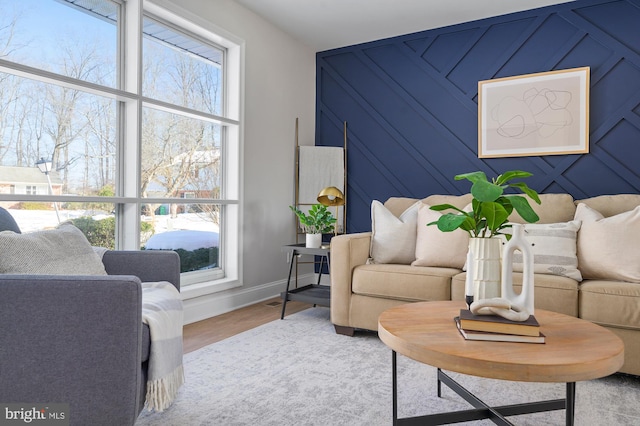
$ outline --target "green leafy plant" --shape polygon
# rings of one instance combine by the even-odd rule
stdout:
[[[180,258],[181,272],[188,272],[198,270],[213,268],[218,266],[218,247],[212,247],[208,248],[202,248],[191,251],[180,249],[175,249]]]
[[[437,211],[452,209],[459,213],[445,213],[437,220],[426,225],[437,225],[438,229],[444,232],[450,232],[460,228],[469,233],[471,237],[482,238],[488,238],[501,233],[502,230],[511,226],[508,222],[508,218],[514,209],[527,222],[532,223],[538,221],[539,217],[531,207],[527,199],[521,195],[504,194],[505,189],[512,188],[519,190],[537,203],[541,203],[538,193],[522,182],[509,183],[514,179],[525,178],[533,175],[528,172],[516,170],[506,172],[489,181],[484,172],[479,171],[457,175],[453,179],[458,180],[466,179],[472,182],[471,193],[473,197],[472,204],[472,212],[467,212],[449,204],[433,205],[431,209]]]
[[[107,248],[112,250],[115,249],[115,218],[111,217],[99,220],[96,220],[88,216],[85,216],[69,220],[72,224],[82,231],[92,246],[102,247]]]
[[[314,204],[309,210],[307,214],[292,205],[288,207],[295,213],[299,220],[302,228],[307,234],[315,234],[320,233],[324,234],[333,232],[333,228],[336,221],[332,214],[328,211],[327,207],[321,204]]]
[[[109,217],[104,219],[96,220],[89,216],[84,216],[69,220],[72,224],[82,231],[91,245],[94,246],[107,248],[113,250],[115,249],[115,217]],[[140,223],[142,233],[154,234],[154,229],[152,224],[145,222]]]

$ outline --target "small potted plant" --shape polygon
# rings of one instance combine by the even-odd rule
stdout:
[[[322,243],[322,234],[331,233],[335,224],[336,220],[328,210],[327,207],[321,204],[314,204],[309,210],[307,214],[292,205],[288,207],[295,213],[299,220],[301,227],[306,234],[306,247],[313,248],[319,248]]]

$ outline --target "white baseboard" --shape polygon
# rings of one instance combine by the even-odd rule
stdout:
[[[184,316],[184,325],[189,324],[229,312],[244,307],[264,301],[275,297],[279,297],[281,292],[285,290],[287,281],[283,280],[280,281],[268,283],[262,285],[245,288],[240,287],[217,293],[212,293],[199,297],[183,300]],[[317,274],[300,275],[298,279],[303,282],[317,282]],[[329,276],[325,274],[321,278],[321,284],[329,285],[330,281]]]

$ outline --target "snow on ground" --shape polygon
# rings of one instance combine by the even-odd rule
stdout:
[[[168,215],[156,215],[154,227],[155,233],[146,244],[147,248],[158,248],[170,249],[183,248],[187,250],[192,250],[199,248],[217,246],[219,229],[218,225],[206,220],[205,216],[194,213],[184,213],[172,218]],[[55,211],[8,209],[9,213],[13,216],[23,233],[55,228],[58,224]],[[106,218],[110,216],[101,212],[96,214],[92,212],[83,210],[59,210],[60,222],[89,215],[98,220]],[[142,215],[141,220],[145,222],[151,222],[154,218]],[[148,245],[155,237],[154,247]]]
[[[219,226],[207,220],[203,216],[196,213],[184,213],[176,215],[176,218],[172,218],[168,215],[155,215],[155,226],[156,234],[173,230],[194,230],[214,232],[219,232]],[[152,218],[143,216],[143,221],[150,221]]]
[[[153,235],[145,244],[146,249],[172,250],[180,248],[186,250],[191,251],[202,248],[217,247],[219,242],[218,232],[187,230],[173,230],[175,231],[165,232]]]
[[[180,248],[186,250],[195,250],[201,248],[217,247],[219,243],[219,227],[212,222],[204,220],[202,216],[195,213],[184,213],[172,218],[169,215],[155,216],[155,234],[148,239],[144,244],[146,249],[159,249],[172,250]],[[148,221],[153,218],[147,217]]]
[[[58,224],[58,222],[55,211],[8,209],[9,212],[16,221],[22,233],[26,233],[39,230],[55,228]],[[77,218],[85,215],[84,210],[60,210],[60,221],[63,222],[67,220]]]

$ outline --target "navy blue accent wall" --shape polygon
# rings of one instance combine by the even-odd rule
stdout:
[[[348,122],[348,232],[370,231],[370,203],[374,199],[383,201],[392,196],[423,198],[431,194],[462,194],[469,191],[468,181],[453,182],[453,175],[482,169],[490,177],[507,170],[520,169],[534,173],[526,182],[539,192],[568,192],[578,199],[605,194],[640,193],[640,0],[599,1],[580,0],[573,2],[317,53],[316,145],[342,146],[342,121]],[[477,158],[477,83],[482,80],[585,66],[591,67],[590,110],[590,154],[486,159]]]

